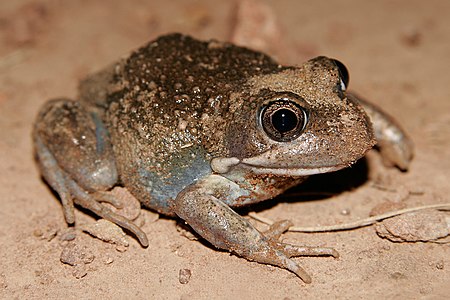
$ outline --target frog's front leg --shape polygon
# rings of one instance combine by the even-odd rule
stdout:
[[[378,148],[382,157],[384,163],[388,166],[396,166],[402,170],[407,170],[413,157],[413,143],[403,128],[388,114],[373,104],[368,102],[360,97],[350,93],[346,95],[351,99],[361,104],[364,109],[372,121]]]
[[[148,242],[146,235],[141,229],[129,220],[105,207],[99,202],[109,202],[116,206],[120,206],[120,202],[107,191],[117,183],[118,177],[111,145],[107,131],[99,117],[94,113],[88,113],[79,102],[63,99],[49,101],[41,110],[34,129],[33,136],[38,162],[45,180],[60,196],[64,211],[65,218],[68,224],[74,223],[74,203],[79,205],[112,222],[127,229],[136,234],[142,245],[147,246]]]
[[[184,189],[177,197],[173,204],[173,208],[176,214],[183,219],[198,233],[216,247],[232,252],[251,261],[273,265],[289,270],[294,273],[306,283],[311,283],[311,277],[290,257],[303,256],[331,256],[338,257],[338,253],[334,249],[330,248],[303,247],[277,242],[278,237],[292,225],[286,221],[274,224],[266,233],[262,233],[218,198],[225,196],[236,197],[239,193],[239,189],[236,184],[218,175],[211,175]]]

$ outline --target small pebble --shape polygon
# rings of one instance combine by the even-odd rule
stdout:
[[[443,270],[444,268],[444,262],[445,261],[441,260],[440,261],[436,263],[436,268],[440,270]]]
[[[76,232],[74,231],[69,231],[62,233],[60,237],[60,240],[63,241],[71,241],[75,239],[76,237]]]
[[[124,252],[128,250],[128,246],[122,245],[117,245],[115,249],[119,252],[123,253]]]
[[[87,274],[87,272],[85,264],[81,263],[74,266],[72,274],[75,278],[80,279],[86,276]]]
[[[111,222],[100,218],[97,222],[80,226],[82,230],[99,239],[119,246],[123,246],[127,247],[129,244],[128,239],[122,228]]]
[[[69,243],[71,244],[66,245],[63,250],[60,256],[60,261],[63,263],[68,264],[72,266],[75,266],[81,264],[88,264],[92,262],[95,258],[95,256],[91,253],[87,247],[81,247],[73,243]]]
[[[342,209],[341,211],[341,215],[345,215],[344,216],[350,215],[350,209]]]
[[[191,270],[187,269],[180,269],[179,274],[179,282],[182,284],[187,284],[190,280],[192,274]]]
[[[435,210],[423,210],[409,213],[397,216],[384,220],[381,222],[377,223],[375,227],[378,235],[395,242],[422,242],[435,241],[439,239],[444,238],[450,235],[449,225],[447,222],[446,214],[443,212]]]
[[[108,265],[114,262],[114,259],[112,257],[108,256],[108,258],[107,256],[104,262],[104,263]]]

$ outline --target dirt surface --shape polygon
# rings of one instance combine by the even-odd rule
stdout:
[[[0,1],[0,299],[80,298],[193,299],[223,298],[282,299],[308,298],[371,299],[375,298],[444,299],[450,294],[450,245],[444,242],[393,242],[376,234],[376,226],[342,232],[309,234],[291,233],[283,235],[286,241],[309,245],[335,247],[341,254],[340,258],[300,258],[300,262],[313,278],[313,284],[306,285],[288,271],[247,261],[226,252],[216,251],[206,243],[195,240],[172,219],[160,218],[148,211],[142,211],[141,222],[151,244],[146,250],[130,237],[127,243],[113,245],[94,238],[81,230],[82,226],[94,222],[93,216],[77,211],[77,227],[68,228],[64,221],[59,200],[41,179],[33,158],[33,149],[30,136],[33,121],[40,106],[50,98],[65,96],[76,98],[78,80],[161,34],[176,31],[202,38],[232,39],[264,48],[284,63],[298,64],[319,54],[337,58],[346,64],[351,74],[350,88],[388,110],[408,130],[416,145],[415,157],[409,172],[383,168],[375,152],[350,170],[317,177],[309,182],[307,190],[334,194],[323,197],[304,196],[302,191],[250,208],[260,215],[274,220],[289,219],[299,226],[325,225],[352,221],[369,216],[371,212],[449,202],[450,186],[450,1],[387,1],[267,1],[266,13],[277,22],[264,28],[266,44],[250,40],[259,15],[250,17],[251,7],[241,12],[234,1],[98,1],[17,0]],[[432,215],[422,219],[427,224],[434,221]],[[257,223],[258,229],[266,229],[265,225]],[[450,216],[439,216],[441,222]],[[247,25],[241,22],[255,19]],[[240,25],[250,29],[248,34]]]

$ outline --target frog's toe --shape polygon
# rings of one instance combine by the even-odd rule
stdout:
[[[72,195],[68,189],[67,184],[68,177],[58,165],[54,157],[45,145],[44,145],[39,137],[36,137],[35,140],[37,156],[38,156],[39,160],[38,160],[41,172],[46,180],[49,184],[60,196],[63,207],[64,216],[68,224],[72,224],[75,222],[74,207],[74,203]]]
[[[268,230],[264,232],[264,234],[267,238],[275,240],[279,239],[281,235],[289,229],[289,227],[293,226],[292,222],[288,220],[284,220],[276,222],[270,226]]]
[[[384,164],[389,167],[393,166],[397,166],[401,170],[406,171],[408,169],[413,157],[413,149],[414,147],[412,141],[405,135],[401,135],[396,142],[394,142],[387,140],[380,140],[377,145],[378,147]]]
[[[311,256],[332,256],[335,258],[339,258],[339,253],[335,249],[326,247],[311,247],[299,246],[291,244],[283,243],[277,241],[284,232],[285,232],[293,225],[291,221],[287,220],[283,220],[272,224],[268,230],[264,232],[265,236],[275,242],[288,257]]]
[[[336,258],[340,256],[337,251],[331,248],[313,247],[306,247],[272,241],[271,243],[271,247],[260,253],[254,253],[255,257],[250,257],[250,259],[255,259],[256,261],[270,264],[286,269],[294,273],[306,283],[311,283],[312,280],[309,274],[299,265],[293,260],[290,258],[301,256],[332,256]]]
[[[92,197],[98,201],[101,202],[105,202],[110,204],[114,206],[115,208],[120,209],[124,207],[124,205],[122,201],[117,197],[110,192],[108,191],[99,191],[92,193]]]
[[[264,254],[265,258],[267,261],[266,263],[281,267],[290,271],[297,275],[298,277],[306,283],[311,283],[312,280],[310,275],[295,261],[290,257],[296,255],[290,255],[293,254],[285,250],[285,244],[276,243],[275,245],[272,245],[274,251],[269,251]]]
[[[326,247],[312,247],[300,246],[289,244],[282,243],[281,245],[284,251],[288,257],[311,256],[332,256],[335,258],[339,258],[339,254],[335,249]]]
[[[91,211],[97,215],[122,227],[128,230],[134,234],[138,239],[141,245],[145,247],[149,245],[148,239],[144,231],[130,220],[121,215],[114,212],[100,203],[95,197],[96,193],[90,194],[85,191],[78,186],[72,179],[68,182],[70,190],[73,194],[74,198],[74,202],[82,207]]]

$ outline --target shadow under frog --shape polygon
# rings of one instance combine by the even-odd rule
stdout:
[[[377,143],[384,160],[405,170],[412,156],[412,144],[402,129],[387,115],[372,105],[347,92],[348,73],[342,62],[324,57],[317,57],[298,67],[282,66],[263,53],[215,41],[202,42],[181,34],[172,34],[158,38],[114,64],[82,81],[78,100],[58,99],[47,102],[39,113],[34,128],[33,137],[39,166],[46,181],[60,196],[67,223],[74,223],[74,204],[78,205],[133,232],[144,247],[148,245],[147,235],[131,221],[111,211],[99,202],[111,199],[110,189],[117,185],[123,186],[145,206],[165,215],[180,217],[200,235],[216,247],[232,252],[249,260],[281,267],[291,271],[308,283],[312,278],[291,258],[297,256],[339,256],[334,249],[296,246],[279,242],[278,238],[291,225],[289,221],[277,222],[267,232],[261,233],[232,209],[270,199],[301,183],[310,175],[331,172],[350,166]]]

